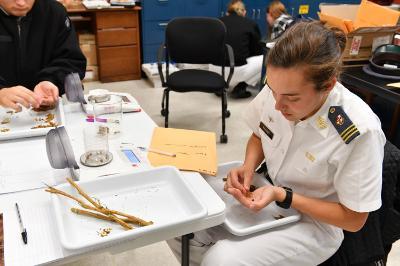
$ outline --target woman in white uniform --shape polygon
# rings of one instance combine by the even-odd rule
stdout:
[[[288,29],[269,53],[267,63],[267,85],[250,104],[245,113],[246,120],[253,132],[248,141],[244,163],[241,167],[231,170],[224,189],[246,207],[257,212],[269,204],[276,204],[283,208],[294,208],[302,214],[302,219],[298,222],[244,237],[231,235],[220,226],[197,232],[191,242],[190,256],[192,265],[274,265],[285,266],[318,265],[334,254],[343,240],[343,230],[354,232],[362,228],[370,212],[381,207],[381,192],[383,149],[385,142],[379,119],[363,101],[340,84],[337,80],[341,64],[341,55],[345,46],[346,39],[343,32],[329,29],[319,22],[301,22]],[[268,168],[268,173],[274,185],[259,188],[249,195],[249,190],[254,171],[264,159]],[[179,253],[179,241],[170,239],[169,244],[175,253]]]

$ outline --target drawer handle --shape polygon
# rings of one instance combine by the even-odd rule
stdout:
[[[158,23],[158,26],[163,27],[165,27],[169,24],[167,23]]]
[[[168,0],[158,0],[158,2],[163,3],[170,1]]]
[[[112,28],[106,29],[102,29],[100,30],[104,32],[105,31],[122,31],[130,29],[131,28],[120,27],[118,28]]]

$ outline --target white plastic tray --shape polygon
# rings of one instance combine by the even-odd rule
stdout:
[[[52,194],[52,201],[58,230],[62,246],[70,251],[85,248],[94,248],[122,241],[131,240],[141,237],[145,237],[147,233],[175,227],[206,217],[207,210],[175,167],[161,167],[145,171],[111,176],[88,181],[78,182],[79,186],[89,195],[97,199],[108,208],[116,210],[136,216],[148,221],[152,220],[154,224],[142,227],[137,227],[131,230],[125,230],[118,224],[76,214],[70,211],[71,207],[81,208],[76,202],[70,199]],[[57,188],[82,198],[68,183],[58,186]],[[96,232],[104,228],[112,228],[111,233],[103,238]]]
[[[226,176],[230,169],[242,165],[242,162],[229,162],[218,166],[218,174],[216,177],[212,176],[203,175],[205,179],[226,204],[226,215],[224,225],[225,228],[234,235],[243,236],[251,234],[290,223],[298,221],[301,216],[295,209],[284,209],[279,207],[274,203],[272,203],[260,211],[256,213],[243,206],[232,196],[223,190],[224,184],[223,178]],[[261,175],[255,173],[253,180],[253,185],[260,187],[270,183]],[[274,218],[281,215],[285,218],[278,219]]]
[[[6,112],[12,109],[7,109],[0,107],[0,123],[5,119],[9,118],[11,122],[4,124],[0,124],[0,133],[0,140],[4,140],[22,138],[40,136],[44,136],[53,127],[40,128],[32,129],[32,127],[45,123],[42,121],[37,121],[40,119],[44,119],[47,114],[51,113],[55,115],[55,119],[53,121],[57,123],[59,127],[65,125],[65,119],[63,107],[61,99],[60,99],[56,108],[52,110],[41,112],[36,112],[22,107],[22,112],[10,114]],[[1,132],[5,127],[11,130],[5,132]]]
[[[93,91],[99,91],[103,93],[101,94],[107,94],[118,95],[122,97],[122,109],[123,113],[134,112],[139,112],[141,111],[141,107],[137,101],[132,95],[128,93],[116,92],[110,93],[108,90],[99,89]],[[93,115],[93,107],[91,103],[89,102],[88,97],[90,96],[90,92],[88,96],[88,94],[84,95],[85,100],[88,104],[84,104],[85,112],[89,115]]]

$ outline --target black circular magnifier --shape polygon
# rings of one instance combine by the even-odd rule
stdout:
[[[49,162],[52,167],[56,169],[62,169],[69,168],[71,175],[74,180],[79,180],[79,167],[76,162],[72,147],[67,133],[65,127],[61,126],[50,130],[46,136],[46,149]]]
[[[83,105],[87,103],[84,97],[83,90],[82,82],[81,81],[78,73],[70,73],[65,77],[64,84],[65,93],[68,100],[68,101],[73,102],[79,102],[81,105],[83,111],[85,111]]]

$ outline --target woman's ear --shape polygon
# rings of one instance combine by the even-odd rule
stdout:
[[[333,77],[327,84],[326,88],[323,90],[329,93],[334,87],[337,81],[337,78],[335,77]]]

